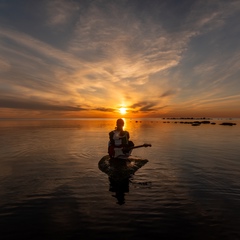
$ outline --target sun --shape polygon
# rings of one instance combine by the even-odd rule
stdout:
[[[120,114],[124,115],[125,113],[126,115],[127,110],[126,112],[126,108],[122,107],[120,108],[119,109]]]

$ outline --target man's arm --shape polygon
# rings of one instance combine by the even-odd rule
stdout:
[[[114,134],[114,133],[112,130],[109,134],[109,137],[111,145],[114,146],[115,144],[115,142],[113,138]]]

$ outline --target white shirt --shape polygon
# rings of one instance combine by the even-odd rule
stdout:
[[[125,135],[124,136],[120,136],[120,131],[115,130],[114,132],[113,139],[115,143],[115,146],[120,146],[122,143],[122,139]]]

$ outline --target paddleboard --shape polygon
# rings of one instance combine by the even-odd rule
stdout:
[[[128,179],[140,168],[145,165],[148,161],[148,160],[133,156],[121,156],[117,158],[110,158],[108,154],[99,161],[98,166],[100,170],[108,175],[110,179],[119,180]]]

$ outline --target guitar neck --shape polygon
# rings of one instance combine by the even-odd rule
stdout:
[[[132,147],[129,149],[141,148],[139,147],[144,147],[144,145],[139,145],[137,146]]]
[[[132,149],[138,148],[151,146],[151,144],[141,144],[143,145],[139,145],[128,148],[129,149],[131,150]]]

